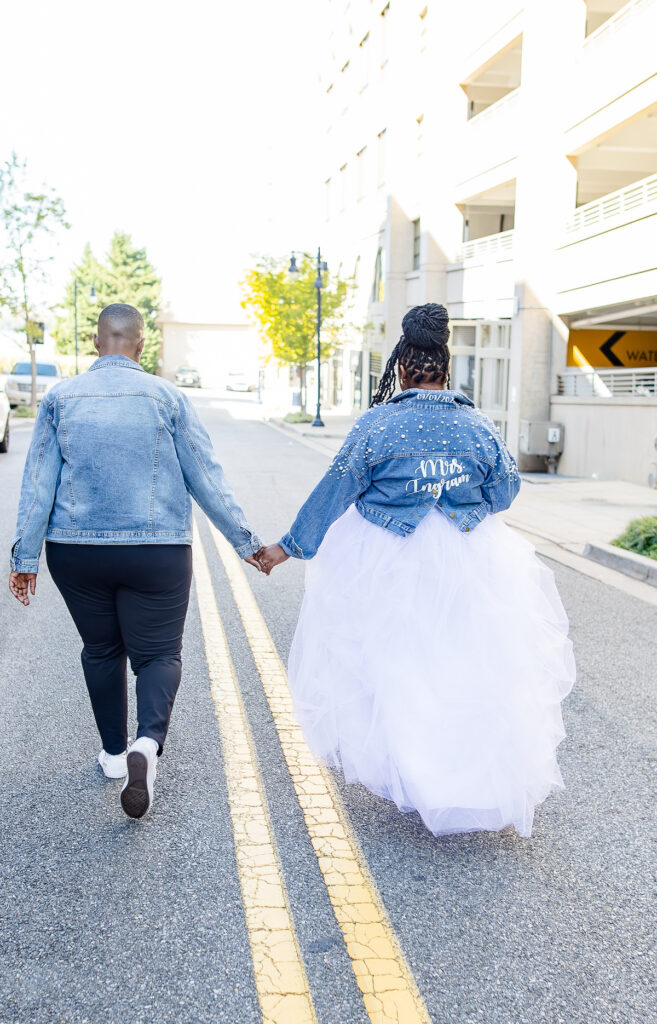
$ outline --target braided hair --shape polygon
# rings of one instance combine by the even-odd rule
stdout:
[[[403,366],[415,387],[423,383],[441,383],[449,389],[450,384],[449,371],[449,318],[445,307],[434,302],[411,308],[402,319],[402,334],[387,363],[377,391],[371,401],[370,408],[385,402],[394,395],[397,369]]]

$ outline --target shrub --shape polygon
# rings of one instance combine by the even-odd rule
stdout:
[[[29,406],[19,406],[13,410],[13,415],[17,417],[24,418],[34,418],[36,414],[34,410]]]
[[[284,418],[285,422],[294,424],[299,423],[308,423],[312,422],[313,418],[309,413],[299,412],[288,413]]]
[[[612,541],[613,545],[657,560],[657,516],[647,516],[632,521],[620,537]]]

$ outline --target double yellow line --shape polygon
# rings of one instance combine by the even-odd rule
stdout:
[[[264,690],[299,804],[371,1024],[431,1024],[429,1017],[329,773],[314,761],[294,716],[286,673],[238,557],[220,533],[211,526],[213,541],[222,560]],[[317,1020],[287,898],[253,742],[214,593],[203,545],[195,532],[195,578],[210,678],[222,743],[244,909],[251,946],[256,987],[265,1024],[305,1024]]]

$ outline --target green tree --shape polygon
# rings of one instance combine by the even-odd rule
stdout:
[[[53,329],[57,350],[61,353],[71,354],[75,349],[75,282],[77,285],[78,351],[80,355],[93,355],[95,351],[93,343],[93,339],[100,310],[111,301],[108,290],[106,269],[93,255],[90,245],[86,244],[81,260],[72,269],[71,276],[66,288],[64,300],[60,306],[63,311],[56,319]],[[95,299],[90,297],[92,286],[95,291]]]
[[[39,321],[40,287],[46,278],[45,267],[52,258],[52,237],[58,229],[68,228],[63,202],[52,190],[45,187],[37,191],[30,189],[27,182],[27,165],[14,154],[0,166],[0,248],[4,261],[0,266],[0,304],[8,309],[12,315],[20,320],[32,369],[31,404],[34,410],[37,404],[36,377],[36,359],[34,345],[34,324]]]
[[[301,384],[302,408],[305,412],[306,396],[305,380],[307,364],[316,357],[317,297],[315,283],[317,276],[316,261],[306,256],[298,263],[299,274],[296,280],[289,278],[287,259],[263,257],[246,274],[242,284],[244,297],[242,305],[251,315],[266,342],[270,345],[273,357],[281,363],[295,365],[298,369]],[[345,310],[353,282],[325,272],[322,277],[321,357],[328,359],[340,345],[340,331],[345,325]]]
[[[156,326],[161,296],[161,280],[147,256],[146,249],[134,246],[130,234],[116,231],[111,241],[106,263],[107,275],[107,287],[112,297],[107,301],[128,303],[136,307],[144,317],[145,325],[145,343],[141,363],[148,372],[155,373],[158,367],[161,348],[161,330]]]
[[[87,244],[81,260],[73,269],[61,307],[63,311],[55,326],[55,334],[58,351],[71,352],[74,346],[74,295],[75,279],[78,283],[78,341],[80,354],[94,354],[93,337],[100,309],[113,302],[123,302],[134,306],[142,313],[145,323],[145,342],[141,362],[145,369],[152,373],[157,371],[161,345],[161,333],[156,324],[160,304],[161,280],[148,258],[146,249],[135,247],[129,234],[116,231],[112,238],[105,262],[97,261]],[[96,293],[96,301],[90,301],[89,295],[92,284]]]

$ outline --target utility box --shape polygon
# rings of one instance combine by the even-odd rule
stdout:
[[[536,421],[520,420],[519,451],[525,455],[546,457],[548,461],[548,471],[555,473],[558,457],[563,453],[564,437],[564,424],[548,421]]]

